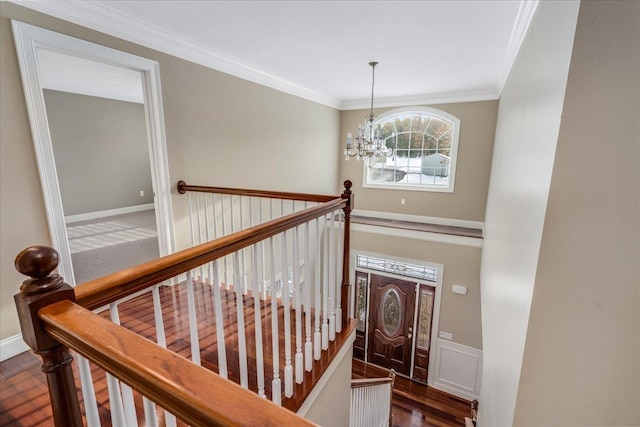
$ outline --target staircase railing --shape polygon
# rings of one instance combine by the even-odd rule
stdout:
[[[195,246],[165,257],[72,288],[51,272],[57,267],[57,253],[49,247],[31,247],[20,253],[16,260],[17,270],[32,278],[25,281],[16,299],[24,340],[44,359],[43,371],[47,374],[56,426],[82,425],[68,349],[77,352],[87,426],[100,425],[89,362],[106,370],[112,425],[132,426],[137,419],[134,392],[142,394],[146,425],[157,425],[156,404],[164,408],[166,425],[176,425],[176,417],[192,425],[308,425],[294,414],[276,406],[283,404],[280,377],[284,373],[284,398],[292,398],[295,384],[301,384],[310,377],[319,378],[320,357],[341,330],[351,335],[354,323],[348,321],[349,220],[351,205],[350,182],[346,181],[343,195],[335,197],[249,191],[179,185],[180,192],[196,192],[196,204],[207,199],[202,194],[226,194],[250,200],[254,197],[287,200],[304,197],[302,206],[258,221],[263,209],[230,228],[230,233],[212,236],[215,221],[198,221],[199,228],[191,227]],[[189,317],[187,358],[168,350],[159,287],[170,280],[186,287]],[[119,304],[143,292],[151,292],[155,322],[155,336],[142,337],[120,326]],[[219,376],[202,367],[200,329],[197,307],[202,304],[215,306],[216,353]],[[238,354],[239,386],[226,380],[232,375],[227,369],[228,337],[223,328],[221,291],[235,295],[237,341],[233,350]],[[195,301],[195,286],[210,286],[211,301]],[[248,363],[255,364],[257,394],[249,392]],[[255,334],[255,348],[247,348],[245,321]],[[271,338],[262,340],[263,320],[271,317]],[[265,368],[272,368],[270,396],[265,392]],[[284,336],[285,362],[281,362],[279,337]],[[108,309],[110,321],[90,311]],[[244,319],[247,306],[253,307],[254,319]],[[234,266],[225,275],[222,266],[226,260]],[[198,209],[191,218],[208,213]],[[279,294],[276,285],[278,275],[281,284]],[[293,354],[292,335],[295,339],[295,358]],[[197,241],[195,229],[202,236]]]
[[[385,378],[354,379],[351,383],[351,396],[350,427],[384,427],[393,425],[392,418],[392,403],[393,389],[395,378],[395,372],[391,369],[389,377]]]

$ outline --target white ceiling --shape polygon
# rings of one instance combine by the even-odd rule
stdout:
[[[534,11],[538,1],[503,0],[443,1],[182,1],[125,0],[73,1],[50,0],[13,0],[19,4],[226,72],[337,108],[367,108],[371,89],[371,69],[367,62],[374,60],[380,62],[376,69],[376,106],[382,106],[487,99],[498,97]]]

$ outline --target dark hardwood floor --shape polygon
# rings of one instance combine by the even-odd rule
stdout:
[[[470,402],[466,400],[432,388],[401,376],[396,376],[393,394],[392,405],[393,427],[446,426],[465,426],[465,417],[470,417]],[[388,376],[388,370],[353,359],[352,378],[376,378]]]
[[[0,363],[0,426],[46,426],[53,425],[46,380],[40,369],[41,360],[33,354],[27,352]],[[469,402],[426,387],[397,376],[393,402],[394,426],[455,426],[464,425],[464,416],[469,416]],[[186,357],[190,357],[185,286],[162,288],[161,295],[168,348]],[[211,287],[197,285],[196,290],[202,365],[217,372],[217,348],[213,317],[213,305],[210,298]],[[119,306],[122,325],[155,342],[155,330],[150,295],[144,295]],[[223,310],[226,327],[225,332],[230,379],[238,381],[237,346],[237,330],[232,330],[236,315],[235,294],[223,292]],[[111,425],[108,394],[104,371],[92,364],[92,372],[102,426]],[[296,386],[296,396],[306,396],[330,362],[331,356],[339,351],[341,344],[338,340],[331,344],[329,351],[316,365],[313,373],[307,373],[304,384]],[[353,377],[387,376],[385,370],[372,366],[367,366],[354,359]],[[251,305],[245,302],[245,326],[248,348],[255,349],[253,341],[255,324]],[[271,322],[269,302],[263,302],[263,336],[269,343],[271,338]],[[270,344],[265,349],[265,376],[267,397],[271,395],[270,383],[272,374]],[[254,354],[250,353],[250,389],[256,390]],[[283,399],[283,405],[293,410],[299,407],[304,397],[293,399]],[[158,407],[159,422],[163,425],[164,412]],[[284,366],[284,350],[281,344],[280,367]],[[140,425],[145,425],[141,409],[138,414]],[[141,397],[136,394],[136,404],[141,404]],[[78,386],[79,399],[82,407],[82,397]],[[282,323],[282,308],[278,314]],[[74,362],[75,377],[78,377]],[[279,337],[282,344],[285,338]],[[294,322],[291,330],[295,330]]]

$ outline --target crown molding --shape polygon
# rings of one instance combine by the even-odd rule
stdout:
[[[286,93],[337,109],[342,102],[338,99],[321,94],[263,71],[216,50],[146,22],[117,11],[104,5],[90,0],[80,1],[46,0],[8,0],[12,3],[85,27],[201,65],[210,68]]]
[[[7,0],[15,4],[161,52],[265,86],[270,88],[340,110],[368,109],[370,105],[370,99],[345,101],[322,94],[263,71],[253,66],[207,46],[115,10],[105,5],[91,0],[77,1],[53,0]],[[498,88],[480,91],[452,92],[381,98],[376,98],[374,106],[382,108],[493,100],[498,100],[528,29],[538,4],[539,0],[521,0],[516,21],[513,28],[505,61],[505,65]]]
[[[505,65],[498,86],[498,93],[501,94],[513,66],[517,57],[517,55],[525,38],[540,0],[522,0],[520,4],[519,8],[509,42],[506,55],[505,56]]]
[[[461,102],[483,101],[500,99],[498,90],[488,90],[486,91],[452,92],[448,93],[428,94],[394,97],[376,98],[374,108],[384,108],[423,105],[443,104]],[[339,108],[342,110],[348,110],[369,109],[371,104],[371,99],[362,99],[358,100],[343,101]]]

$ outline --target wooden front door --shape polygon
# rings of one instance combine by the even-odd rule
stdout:
[[[410,375],[413,330],[415,307],[415,290],[416,284],[412,282],[371,274],[371,292],[369,316],[370,322],[369,326],[368,361],[377,365],[388,368],[393,368],[397,372],[406,375]]]

